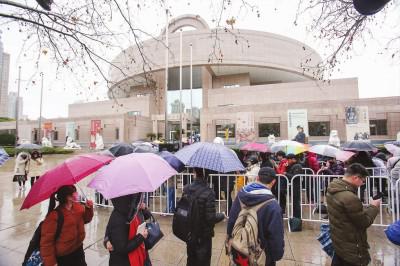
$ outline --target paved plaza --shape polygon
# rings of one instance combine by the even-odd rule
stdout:
[[[19,191],[17,185],[11,182],[14,168],[14,159],[10,159],[5,165],[0,168],[0,266],[21,265],[24,254],[35,229],[46,213],[47,209],[47,201],[28,210],[20,211],[19,209],[31,186],[27,183],[27,191]],[[305,224],[303,232],[293,233],[285,232],[285,252],[283,260],[277,265],[330,265],[330,260],[321,249],[320,245],[316,238],[319,233],[318,224]],[[149,252],[153,265],[186,265],[186,251],[185,244],[174,236],[171,231],[172,218],[156,216],[165,235],[163,239]],[[92,222],[86,226],[86,238],[84,244],[86,258],[88,265],[108,265],[108,252],[103,248],[102,241],[111,208],[97,207]],[[372,265],[400,265],[400,250],[386,239],[382,227],[374,227],[369,230],[369,242],[371,246]],[[212,265],[230,265],[225,253],[224,246],[226,222],[217,224],[213,240]],[[68,157],[64,155],[45,156],[46,168],[50,168]]]

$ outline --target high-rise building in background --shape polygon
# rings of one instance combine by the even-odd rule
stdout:
[[[1,43],[1,31],[0,33],[0,117],[7,117],[8,115],[8,93],[9,75],[10,55],[6,53],[4,53],[2,41]]]
[[[10,92],[8,95],[8,117],[11,118],[16,119],[16,114],[17,96],[17,92]],[[19,97],[18,106],[19,104],[18,113],[19,114],[18,116],[20,120],[23,116],[23,98],[21,97]]]

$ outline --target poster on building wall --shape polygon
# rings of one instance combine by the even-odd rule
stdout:
[[[71,137],[73,141],[76,141],[76,135],[75,128],[76,130],[75,122],[66,122],[66,135],[65,133],[66,138]]]
[[[91,120],[90,135],[90,148],[95,149],[96,147],[96,134],[100,132],[101,128],[101,120]]]
[[[307,137],[309,135],[308,130],[308,122],[307,109],[289,109],[288,112],[288,139],[290,140],[294,139],[294,138],[298,132],[296,127],[300,126],[304,129],[304,133],[305,133]]]
[[[51,122],[44,122],[42,126],[44,134],[43,136],[47,138],[49,140],[53,139],[51,137],[51,133],[53,129],[53,123]]]
[[[237,112],[236,125],[236,140],[238,143],[244,141],[254,141],[256,137],[255,131],[254,114],[253,112],[239,112],[238,114]]]
[[[368,110],[368,106],[349,106],[345,108],[345,115],[346,131],[347,141],[356,140],[369,140],[370,134],[370,130]]]

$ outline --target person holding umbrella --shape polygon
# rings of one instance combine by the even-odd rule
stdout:
[[[29,172],[30,164],[30,157],[29,153],[25,152],[20,152],[17,156],[15,163],[14,173],[13,182],[18,182],[19,186],[19,190],[25,190],[25,183],[27,179],[27,176]]]
[[[114,207],[108,222],[104,240],[104,245],[110,253],[109,264],[111,266],[147,266],[151,264],[148,252],[146,246],[146,240],[148,236],[148,230],[140,226],[143,222],[151,217],[151,213],[147,209],[143,201],[143,193],[135,193],[111,199]]]
[[[85,204],[78,203],[79,197],[75,185],[67,185],[59,188],[50,198],[48,212],[41,229],[40,252],[42,258],[45,266],[51,266],[55,265],[62,266],[86,266],[84,250],[83,249],[83,242],[85,238],[85,230],[84,225],[90,222],[93,217],[93,201],[87,200]],[[55,209],[61,210],[64,220],[60,234],[56,241],[55,239],[58,215]],[[55,207],[57,200],[59,203],[56,209]]]
[[[30,168],[31,166],[30,173],[30,181],[31,187],[32,187],[36,179],[36,182],[42,174],[43,173],[43,169],[44,161],[42,157],[42,155],[38,150],[34,150],[31,154],[31,161]]]

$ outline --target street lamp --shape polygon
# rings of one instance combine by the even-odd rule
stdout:
[[[38,143],[41,144],[41,131],[42,115],[42,110],[43,94],[43,76],[44,76],[43,72],[40,73],[41,79],[41,85],[40,102],[40,112],[38,122]]]
[[[16,127],[15,140],[15,146],[19,145],[18,144],[19,128],[19,122],[18,124],[19,118],[19,102],[20,92],[21,74],[21,66],[19,66],[18,69],[19,69],[18,76],[18,83],[17,96],[15,110]]]

